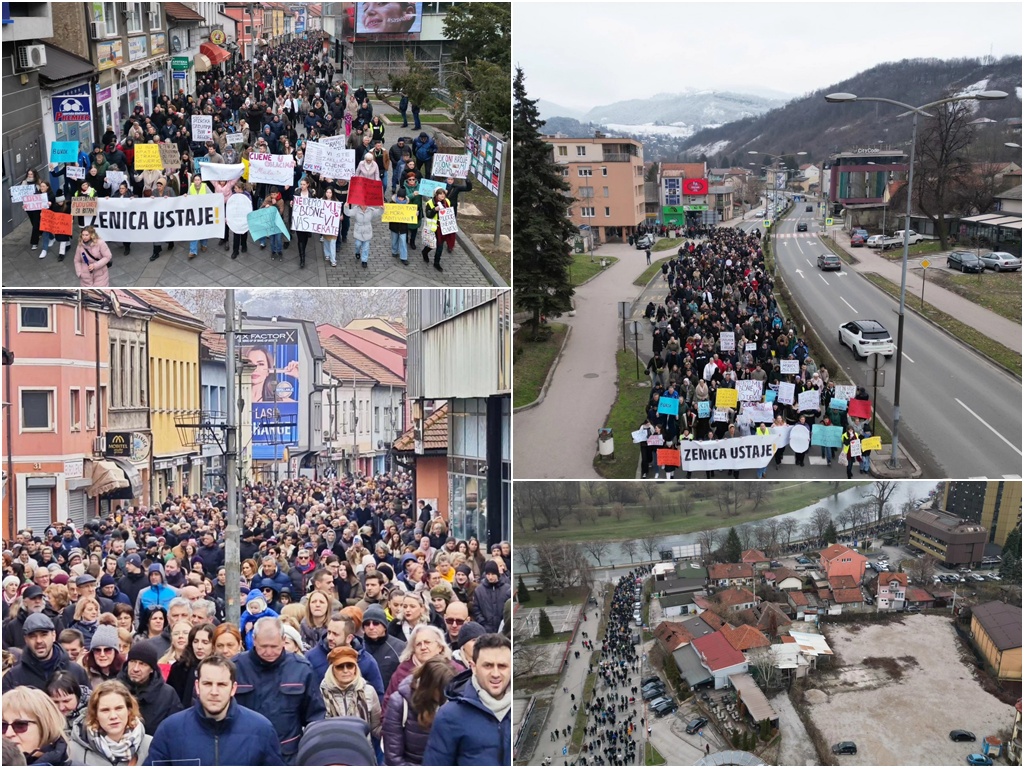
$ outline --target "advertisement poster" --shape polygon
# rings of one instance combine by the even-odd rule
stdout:
[[[91,118],[91,110],[90,89],[88,85],[82,85],[61,92],[51,97],[53,116],[54,122],[89,122]]]
[[[467,121],[466,128],[466,137],[467,153],[471,156],[470,169],[473,174],[488,190],[497,196],[501,173],[505,142],[493,134],[485,130],[471,121]]]
[[[252,390],[252,456],[253,460],[283,459],[286,447],[298,445],[298,408],[299,360],[298,331],[294,329],[268,330],[245,331],[236,335],[243,357],[254,369],[251,376]]]
[[[97,70],[103,70],[110,69],[124,64],[124,56],[122,43],[120,39],[111,41],[101,41],[96,43],[97,61]]]
[[[422,26],[423,3],[397,3],[359,2],[356,5],[356,35],[405,34],[421,33]]]
[[[142,37],[133,37],[128,39],[129,60],[134,61],[145,58],[148,54],[148,39],[143,35]]]

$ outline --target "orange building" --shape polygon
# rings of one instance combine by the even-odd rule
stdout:
[[[40,536],[49,524],[70,520],[79,525],[97,514],[103,493],[130,486],[126,473],[113,460],[103,459],[102,437],[107,425],[107,391],[109,376],[108,320],[109,304],[106,295],[97,291],[63,290],[7,290],[3,291],[4,347],[14,355],[13,364],[4,367],[3,491],[4,495],[3,538],[8,539],[26,527]]]
[[[820,552],[820,565],[826,576],[830,580],[837,576],[852,576],[858,584],[862,581],[865,571],[867,558],[853,550],[841,544],[834,544]]]
[[[446,402],[423,421],[423,443],[421,451],[416,451],[415,428],[411,428],[395,441],[393,448],[397,464],[413,470],[415,501],[425,500],[447,520],[449,516],[448,443],[448,406]]]

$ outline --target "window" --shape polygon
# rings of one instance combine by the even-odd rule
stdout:
[[[117,19],[117,3],[113,2],[103,2],[103,19],[107,36],[115,36],[118,34]]]
[[[582,199],[586,199],[593,198],[594,194],[594,188],[590,186],[579,187],[578,193],[579,191],[578,197]]]
[[[592,177],[592,169],[588,167],[584,168],[578,168],[578,177]]]
[[[568,177],[570,174],[569,168],[566,167],[561,170],[562,177]]]
[[[54,390],[22,390],[20,394],[21,402],[21,431],[56,431],[56,422],[54,410]]]
[[[251,27],[249,24],[245,24],[243,28],[244,34],[248,36],[249,35],[251,34]]]
[[[559,145],[557,148],[559,157],[567,157],[568,153],[568,148],[564,145]]]
[[[611,208],[606,206],[604,209],[606,218],[611,216]]]
[[[154,31],[162,29],[162,22],[160,8],[160,3],[156,2],[149,2],[148,5],[150,17],[150,30]],[[221,6],[221,13],[223,13],[223,6]]]
[[[142,2],[135,2],[133,3],[126,3],[126,32],[129,34],[139,33],[143,31],[142,12]]]
[[[595,208],[593,207],[585,206],[581,208],[581,217],[586,218],[591,218],[595,217]]]
[[[70,390],[69,430],[73,432],[81,430],[81,394],[79,388],[74,388]]]
[[[380,415],[380,407],[374,407],[374,425],[373,430],[375,433],[379,433],[381,428]]]
[[[586,145],[576,145],[576,154],[581,157],[586,155]]]
[[[21,305],[19,315],[19,331],[40,332],[40,331],[49,332],[54,330],[51,324],[51,308],[49,305],[37,306],[29,306]]]
[[[91,431],[96,429],[96,409],[95,390],[87,388],[86,391],[85,403],[86,411],[85,417],[86,423],[86,429]]]
[[[607,167],[603,167],[602,166],[601,171],[602,176],[607,177],[608,175],[608,171]]]
[[[609,187],[605,186],[601,189],[603,189],[603,197],[608,199],[609,195]]]
[[[84,335],[84,309],[81,300],[74,307],[75,331],[75,335]],[[81,298],[81,294],[79,294],[79,298]]]

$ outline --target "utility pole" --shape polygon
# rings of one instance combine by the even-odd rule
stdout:
[[[235,346],[235,297],[233,288],[225,291],[226,387],[226,401],[228,405],[226,416],[226,481],[227,525],[225,533],[225,569],[226,573],[225,596],[226,604],[225,609],[226,621],[237,626],[240,619],[239,588],[240,578],[240,548],[239,503],[236,476],[238,433],[238,423],[236,419],[235,386],[236,361]]]

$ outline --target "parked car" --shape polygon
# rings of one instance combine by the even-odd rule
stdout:
[[[862,237],[866,240],[869,236],[868,230],[861,228],[854,228],[851,232],[851,236],[858,236],[858,235]]]
[[[864,603],[867,605],[873,605],[874,603],[874,599],[873,597],[869,595],[865,595],[864,599]]]
[[[1001,271],[1013,271],[1020,270],[1022,265],[1022,259],[1009,253],[995,251],[980,256],[984,266],[998,272]]]
[[[703,717],[697,717],[689,722],[686,727],[686,732],[689,734],[694,734],[701,730],[708,722],[707,718]]]
[[[859,234],[855,234],[851,236],[850,243],[852,247],[860,247],[864,246],[867,240],[865,236]]]
[[[994,764],[991,758],[985,755],[978,753],[972,753],[967,756],[966,760],[968,766],[990,766]]]
[[[635,246],[637,250],[642,250],[653,247],[655,241],[653,235],[649,234],[645,234],[635,241]]]
[[[657,676],[651,676],[644,678],[641,682],[641,686],[645,686],[651,683],[660,682],[660,678]]]
[[[800,222],[797,226],[797,231],[800,232],[804,232],[808,231],[808,226],[806,222]]]
[[[980,273],[984,271],[985,265],[981,258],[973,252],[969,251],[954,251],[947,255],[947,267],[951,269],[958,269],[963,273]]]
[[[966,730],[957,729],[950,732],[949,736],[952,741],[957,742],[972,742],[976,741],[976,737],[974,733]]]
[[[832,746],[831,750],[833,754],[842,755],[857,755],[857,748],[855,743],[851,741],[843,741]]]
[[[831,270],[842,271],[842,262],[840,258],[833,254],[819,254],[817,261],[817,265],[819,269],[823,271]]]
[[[876,235],[872,235],[867,238],[865,243],[867,247],[872,248],[882,248],[882,243],[885,238],[885,236],[881,234]]]
[[[669,703],[666,703],[652,709],[656,718],[660,718],[678,711],[678,706],[673,702]]]
[[[882,324],[875,320],[856,320],[845,323],[840,326],[838,334],[840,344],[851,348],[857,357],[863,358],[872,353],[879,353],[888,358],[895,354],[896,349],[891,335]]]

